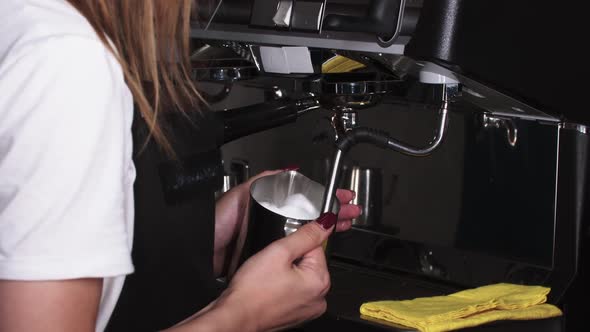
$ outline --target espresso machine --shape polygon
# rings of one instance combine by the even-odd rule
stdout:
[[[478,331],[569,331],[584,325],[584,294],[588,271],[588,168],[590,121],[579,79],[589,71],[575,60],[580,52],[563,38],[583,28],[574,4],[541,3],[537,1],[399,0],[223,0],[200,5],[190,32],[194,42],[193,73],[208,105],[224,119],[226,132],[223,152],[225,160],[247,160],[250,174],[298,163],[302,172],[330,188],[352,186],[364,197],[364,218],[355,222],[352,231],[332,235],[328,252],[332,281],[327,314],[296,330],[405,331],[409,329],[360,318],[359,306],[366,301],[397,300],[448,294],[455,291],[500,282],[550,286],[549,302],[563,309],[563,317],[531,321],[503,321],[467,330]]]

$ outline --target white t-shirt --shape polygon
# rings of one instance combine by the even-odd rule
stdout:
[[[96,330],[103,331],[122,289],[125,276],[133,271],[131,252],[133,229],[133,186],[135,170],[132,160],[132,143],[131,128],[133,113],[132,96],[125,82],[120,65],[99,39],[86,19],[64,0],[0,0],[0,280],[55,280],[91,277],[104,278],[103,291]]]

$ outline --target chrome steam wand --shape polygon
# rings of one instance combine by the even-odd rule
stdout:
[[[386,149],[396,151],[409,156],[420,157],[429,155],[439,146],[443,140],[445,134],[448,121],[448,107],[450,98],[458,91],[458,84],[442,84],[442,100],[439,109],[439,119],[437,129],[434,138],[427,146],[420,148],[413,147],[393,138],[389,134],[374,129],[359,127],[348,130],[345,134],[339,137],[336,142],[336,150],[332,158],[331,169],[323,198],[322,208],[322,212],[330,212],[335,195],[340,174],[342,159],[344,154],[353,146],[359,143],[368,143]]]

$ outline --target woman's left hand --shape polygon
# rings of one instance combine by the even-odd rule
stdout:
[[[340,203],[340,208],[338,216],[338,221],[336,227],[336,232],[349,230],[352,226],[352,219],[356,218],[360,216],[362,211],[361,207],[359,205],[351,204],[351,201],[355,198],[356,194],[355,192],[350,190],[344,189],[337,189],[336,195]]]
[[[222,195],[216,202],[215,215],[214,257],[214,269],[215,275],[220,275],[224,268],[230,245],[240,232],[240,228],[247,216],[248,207],[250,198],[249,190],[252,183],[257,179],[261,177],[273,175],[282,172],[282,170],[266,171],[252,177],[247,181],[233,188]]]
[[[276,174],[286,170],[274,170],[260,173],[252,177],[247,181],[233,188],[221,196],[216,203],[215,220],[214,263],[214,269],[217,276],[221,273],[223,269],[229,246],[239,233],[242,225],[247,216],[248,206],[250,198],[249,190],[252,183],[259,178]],[[340,208],[336,230],[337,232],[349,230],[352,225],[352,220],[361,214],[361,207],[349,203],[355,198],[355,192],[345,189],[338,189],[336,195],[340,203]]]

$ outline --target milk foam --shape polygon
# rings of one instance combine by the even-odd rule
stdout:
[[[313,220],[319,217],[319,212],[312,203],[305,195],[301,194],[295,194],[290,196],[285,200],[281,206],[268,202],[260,202],[260,204],[269,210],[275,213],[291,218],[303,220]]]

